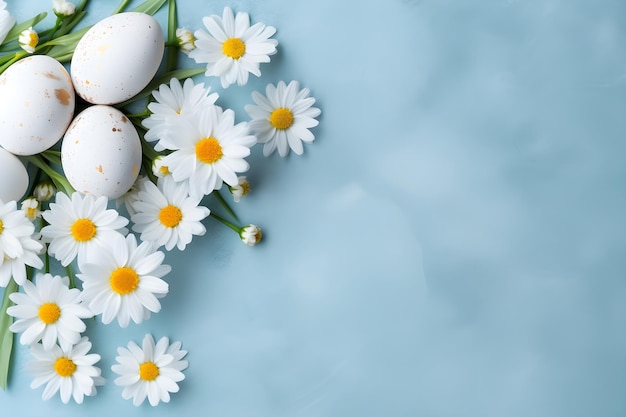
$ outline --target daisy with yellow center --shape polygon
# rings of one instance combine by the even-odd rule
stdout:
[[[187,244],[191,242],[193,235],[200,236],[205,234],[206,230],[201,221],[210,214],[209,208],[199,205],[199,199],[189,197],[187,182],[176,183],[170,175],[158,179],[157,186],[153,183],[146,183],[143,190],[138,193],[139,200],[134,204],[135,212],[131,218],[133,225],[133,231],[140,233],[140,240],[154,243],[156,247],[164,246],[168,251],[176,247],[180,250],[184,250]]]
[[[43,263],[38,254],[44,246],[33,238],[35,227],[31,221],[24,215],[24,211],[17,209],[17,205],[15,201],[11,201],[5,204],[0,201],[0,287],[6,287],[12,278],[18,285],[22,285],[27,279],[26,270],[27,265],[38,269],[42,267]]]
[[[103,385],[104,380],[101,376],[101,370],[94,365],[102,358],[97,354],[89,353],[92,346],[87,337],[83,337],[77,344],[62,348],[54,344],[51,349],[44,349],[41,344],[33,344],[30,349],[34,359],[27,366],[29,371],[35,376],[30,388],[37,388],[46,384],[42,395],[43,401],[51,398],[58,392],[63,403],[68,403],[71,398],[80,405],[83,401],[85,396],[92,396],[96,394],[96,386]]]
[[[266,88],[266,96],[254,91],[251,96],[257,105],[246,105],[245,109],[251,118],[250,127],[251,131],[257,136],[259,143],[264,143],[263,154],[269,157],[277,148],[280,156],[286,156],[290,149],[300,156],[303,152],[303,142],[308,143],[313,142],[314,136],[309,129],[317,126],[318,122],[315,118],[320,115],[321,111],[313,106],[315,99],[309,96],[310,92],[306,88],[300,89],[298,82],[293,81],[286,85],[282,80],[275,86],[269,83]]]
[[[36,31],[31,27],[22,31],[19,36],[18,41],[19,46],[25,51],[30,54],[34,53],[37,46],[39,42],[39,37]]]
[[[225,7],[222,17],[215,15],[204,17],[203,22],[208,32],[201,30],[195,32],[196,39],[195,48],[188,55],[198,63],[207,63],[206,75],[220,77],[223,89],[236,82],[240,86],[246,84],[250,73],[260,77],[260,63],[270,63],[270,56],[276,53],[276,47],[278,43],[275,39],[270,39],[276,32],[276,28],[259,23],[250,26],[250,19],[248,13],[240,12],[235,17],[231,8]]]
[[[9,298],[16,304],[7,309],[7,313],[17,319],[11,326],[10,330],[15,333],[21,333],[20,344],[29,345],[41,341],[44,349],[49,350],[58,343],[63,348],[67,348],[80,341],[80,334],[86,330],[86,325],[82,320],[93,316],[90,310],[80,302],[80,289],[69,289],[69,281],[67,277],[53,276],[49,274],[38,274],[35,279],[35,283],[27,280],[23,284],[24,293],[12,293]]]
[[[164,297],[168,292],[168,284],[161,279],[171,271],[170,266],[161,264],[165,257],[163,253],[154,249],[151,242],[145,241],[138,245],[134,234],[129,234],[125,239],[120,235],[112,241],[110,246],[101,250],[99,256],[88,262],[79,262],[79,268],[81,272],[76,276],[83,281],[83,287],[82,298],[94,314],[101,314],[102,323],[108,324],[116,319],[121,327],[127,327],[131,320],[136,323],[140,323],[154,313],[160,311],[161,306],[158,299]]]
[[[163,158],[163,164],[167,166],[174,180],[178,182],[188,182],[190,196],[195,199],[200,199],[214,190],[220,188],[224,182],[231,186],[237,185],[238,181],[237,173],[247,171],[250,165],[243,159],[250,154],[250,149],[256,142],[256,138],[248,133],[248,128],[246,123],[235,124],[234,112],[229,109],[224,111],[216,106],[206,108],[192,119],[186,129],[181,130],[176,138],[175,151]]]
[[[127,230],[128,219],[121,216],[116,210],[107,209],[108,201],[104,196],[96,198],[91,195],[82,195],[77,192],[73,193],[70,199],[66,194],[59,192],[56,196],[55,203],[51,203],[49,209],[43,212],[42,217],[50,224],[42,228],[41,233],[44,241],[50,243],[48,252],[61,262],[63,266],[68,266],[77,256],[79,261],[85,261],[89,254],[97,254],[100,249],[109,245],[110,240],[120,233],[125,234]]]
[[[162,337],[156,344],[152,335],[148,334],[144,337],[141,348],[136,343],[131,341],[126,347],[119,347],[116,359],[118,363],[112,366],[112,371],[121,376],[115,379],[115,384],[124,388],[121,396],[125,399],[132,399],[135,406],[141,405],[147,397],[150,405],[156,406],[161,402],[166,403],[170,401],[170,393],[179,392],[178,382],[182,381],[185,377],[182,371],[188,367],[188,362],[182,359],[186,356],[187,351],[181,349],[181,342],[169,343],[168,337]]]
[[[213,106],[218,97],[217,93],[210,93],[210,87],[205,88],[203,83],[195,84],[191,78],[187,78],[182,85],[178,79],[172,78],[169,85],[161,84],[158,90],[151,92],[155,100],[148,105],[151,115],[141,122],[146,129],[145,139],[150,142],[156,142],[155,149],[159,151],[166,149],[175,149],[175,145],[171,145],[181,128],[187,124],[188,117],[206,107]]]

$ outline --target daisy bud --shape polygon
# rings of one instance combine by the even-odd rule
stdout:
[[[159,157],[155,158],[152,164],[152,169],[153,173],[156,177],[161,178],[171,174],[169,170],[168,166],[163,164],[163,159],[160,155]]]
[[[35,32],[31,26],[20,33],[18,40],[19,46],[24,50],[29,53],[34,53],[36,47],[39,41],[39,37],[36,31]]]
[[[73,3],[63,0],[53,0],[53,10],[56,15],[61,18],[68,17],[74,14],[75,10],[75,6]]]
[[[251,224],[241,229],[240,236],[243,243],[249,246],[254,246],[260,242],[262,238],[262,233],[260,228],[255,225]]]
[[[190,30],[183,28],[178,28],[176,31],[176,35],[180,50],[184,53],[187,54],[195,49],[195,39],[193,34]]]
[[[56,189],[52,183],[48,182],[38,184],[35,188],[34,193],[34,197],[40,202],[48,201],[50,199],[56,194]]]
[[[249,193],[250,189],[250,185],[245,176],[238,176],[238,184],[234,186],[229,186],[229,189],[232,195],[235,202],[239,202],[241,198],[245,196]]]
[[[25,217],[32,221],[42,216],[41,215],[39,201],[34,197],[30,197],[21,202],[21,208],[23,212],[24,210]]]

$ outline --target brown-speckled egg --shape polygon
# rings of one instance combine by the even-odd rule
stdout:
[[[102,105],[96,105],[87,108],[75,117],[70,125],[63,140],[61,148],[61,155],[63,170],[70,183],[77,191],[96,196],[105,196],[111,199],[120,197],[132,187],[138,175],[142,160],[142,151],[139,136],[131,121],[121,112],[113,107]]]
[[[73,117],[75,102],[74,90],[69,76],[63,65],[49,56],[35,55],[23,59],[10,66],[0,77],[0,145],[13,154],[22,155],[33,155],[48,149],[60,140]]]
[[[131,98],[136,95],[147,86],[158,69],[164,53],[164,37],[162,29],[158,22],[150,15],[136,12],[128,12],[113,15],[102,20],[90,28],[81,39],[75,49],[71,63],[70,71],[76,92],[86,101],[96,104],[116,104]]]

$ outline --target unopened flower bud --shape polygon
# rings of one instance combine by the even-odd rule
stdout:
[[[56,194],[56,190],[53,184],[49,182],[44,182],[37,185],[34,190],[34,197],[40,202],[48,201]]]
[[[172,173],[169,170],[168,166],[164,165],[163,162],[161,155],[160,157],[155,158],[152,164],[152,171],[155,176],[159,178],[160,178],[164,177]]]
[[[30,28],[23,30],[20,34],[18,39],[18,43],[20,47],[24,50],[29,53],[34,53],[39,41],[39,37],[36,31],[35,32],[31,26]]]
[[[241,198],[245,196],[249,193],[250,189],[250,185],[247,180],[246,176],[238,176],[238,184],[234,186],[229,186],[229,189],[232,195],[235,202],[239,202]]]
[[[21,208],[24,213],[25,217],[32,221],[33,221],[41,216],[40,205],[38,200],[34,197],[30,197],[24,200],[23,200],[21,204]]]
[[[75,12],[75,5],[71,2],[64,0],[53,0],[53,10],[56,15],[61,18],[72,16]]]
[[[241,230],[240,235],[241,239],[243,243],[249,246],[254,246],[260,242],[262,238],[262,233],[260,228],[255,225],[251,224],[246,226]]]
[[[176,35],[180,49],[183,53],[188,54],[195,48],[195,39],[193,34],[190,30],[183,28],[178,28],[176,31]]]

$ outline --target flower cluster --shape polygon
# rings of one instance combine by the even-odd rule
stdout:
[[[245,86],[250,74],[261,77],[260,65],[277,53],[276,29],[259,22],[252,24],[248,14],[225,7],[221,16],[213,15],[203,18],[204,28],[194,32],[176,26],[175,2],[170,1],[165,55],[167,75],[159,74],[132,99],[111,104],[140,136],[141,166],[131,167],[136,179],[119,196],[77,187],[65,173],[74,167],[61,149],[63,140],[36,154],[21,154],[31,165],[28,174],[20,164],[15,168],[31,187],[28,193],[9,174],[0,179],[0,287],[5,287],[0,316],[0,387],[5,387],[14,332],[21,344],[28,346],[34,359],[28,367],[34,378],[32,388],[44,386],[42,397],[45,401],[58,393],[62,402],[81,402],[105,382],[98,364],[101,358],[85,335],[88,318],[97,317],[104,324],[116,323],[121,327],[141,323],[162,309],[160,300],[169,293],[167,253],[174,250],[184,251],[195,237],[206,235],[205,219],[212,218],[234,230],[244,245],[253,246],[261,242],[262,230],[254,224],[242,225],[221,192],[222,188],[228,190],[236,204],[250,192],[250,183],[244,173],[249,170],[248,157],[257,143],[263,144],[263,155],[303,154],[304,143],[312,143],[320,112],[309,92],[296,81],[268,84],[264,93],[252,92],[252,103],[244,107],[251,120],[237,123],[234,110],[220,106],[220,95],[191,76],[219,77],[224,93],[233,85]],[[122,397],[139,406],[147,398],[151,406],[170,401],[170,394],[178,391],[188,365],[182,345],[163,337],[157,341],[149,334],[144,336],[141,346],[132,341],[120,349],[111,370],[119,375],[113,382],[123,388]],[[30,55],[46,55],[66,64],[86,31],[74,31],[85,13],[86,0],[79,5],[63,0],[53,0],[54,28],[38,31],[39,18],[18,24],[0,0],[0,84],[5,70]],[[134,10],[152,15],[165,4],[165,0],[147,0]],[[178,65],[179,54],[201,67],[190,70]],[[64,91],[57,99],[66,104],[75,98]],[[0,147],[0,158],[15,158],[11,153]],[[127,2],[123,1],[114,14],[124,12]],[[129,111],[142,104],[146,107],[141,112]],[[68,136],[79,115],[65,132]],[[84,97],[89,104],[101,104]],[[55,267],[65,272],[52,273]]]

